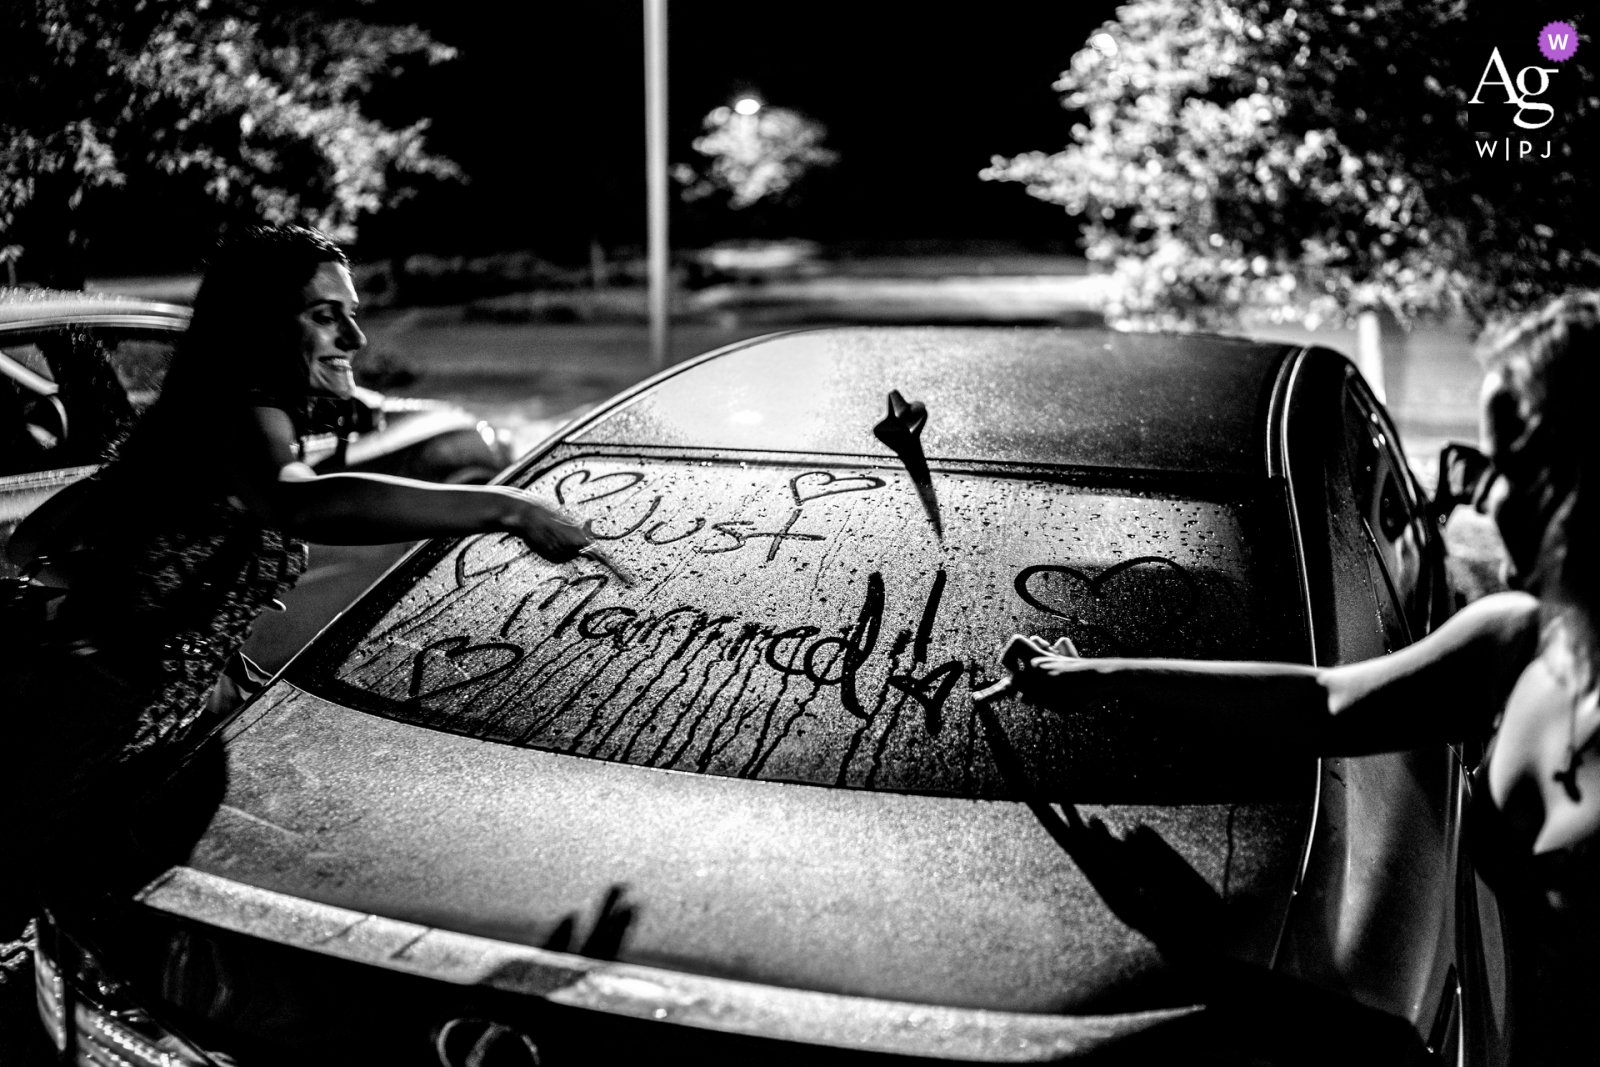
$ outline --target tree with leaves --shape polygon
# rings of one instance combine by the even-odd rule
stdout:
[[[77,286],[83,281],[86,203],[138,176],[159,179],[223,219],[307,223],[350,242],[359,219],[406,196],[408,176],[457,177],[455,164],[425,151],[425,118],[395,129],[362,113],[362,101],[376,82],[412,61],[437,64],[454,54],[416,27],[373,25],[355,16],[356,8],[228,0],[12,0],[0,16],[0,242],[21,247],[24,273],[47,284]]]
[[[827,130],[821,123],[793,109],[767,105],[749,96],[732,106],[718,106],[703,118],[703,135],[693,142],[693,148],[705,161],[699,168],[680,163],[674,172],[686,203],[702,202],[749,215],[752,208],[781,209],[791,205],[804,178],[818,168],[832,166],[839,155],[824,145]]]
[[[1065,106],[1084,113],[1066,149],[994,158],[983,179],[1016,182],[1081,219],[1088,257],[1113,269],[1121,284],[1109,310],[1114,319],[1165,326],[1226,326],[1249,319],[1340,322],[1366,311],[1386,309],[1400,318],[1459,308],[1477,316],[1525,308],[1569,287],[1600,284],[1600,263],[1588,224],[1597,181],[1588,159],[1598,101],[1593,74],[1576,61],[1557,67],[1537,54],[1538,18],[1512,24],[1469,0],[1374,0],[1364,3],[1282,0],[1134,0],[1094,34],[1056,84]],[[1553,121],[1535,134],[1512,128],[1512,111],[1494,80],[1472,106],[1496,46],[1514,79],[1530,63],[1551,69]],[[1550,143],[1550,158],[1485,160],[1478,144],[1510,136]]]

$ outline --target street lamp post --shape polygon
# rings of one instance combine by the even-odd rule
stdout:
[[[668,247],[667,104],[666,0],[644,0],[647,205],[650,343],[653,363],[658,369],[666,365],[669,349],[668,319],[670,290],[670,267]]]
[[[1380,402],[1386,402],[1384,357],[1382,345],[1382,330],[1378,312],[1368,307],[1357,315],[1357,366]]]

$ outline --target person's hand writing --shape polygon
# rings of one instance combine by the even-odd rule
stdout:
[[[522,537],[537,554],[548,561],[559,563],[570,561],[594,540],[583,524],[576,522],[560,512],[541,503],[529,496],[519,510],[511,531]]]
[[[1002,660],[1013,672],[1031,676],[1034,672],[1054,676],[1072,672],[1080,662],[1080,654],[1069,638],[1063,636],[1052,644],[1047,644],[1044,639],[1036,635],[1025,637],[1016,634],[1002,653]]]
[[[1079,661],[1077,650],[1069,638],[1061,637],[1052,645],[1037,635],[1025,636],[1019,634],[1013,636],[1000,652],[1001,665],[1008,674],[1001,682],[974,694],[974,699],[980,701],[993,700],[1008,692],[1015,691],[1026,694],[1044,677],[1052,677],[1071,672]]]

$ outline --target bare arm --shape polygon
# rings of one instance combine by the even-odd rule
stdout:
[[[296,535],[329,544],[384,543],[428,537],[503,532],[521,535],[540,556],[557,561],[570,559],[591,540],[581,526],[522,490],[491,486],[449,486],[383,475],[347,473],[319,475],[296,459],[294,431],[288,415],[277,408],[253,408],[250,420],[241,433],[230,468],[240,499],[266,521]]]
[[[1538,627],[1537,600],[1525,594],[1504,592],[1473,603],[1431,635],[1394,654],[1333,668],[1274,663],[1140,659],[1081,659],[1028,638],[1015,637],[1002,656],[1017,689],[1037,703],[1063,711],[1083,702],[1114,697],[1127,714],[1212,719],[1217,730],[1263,750],[1334,754],[1359,754],[1404,749],[1432,742],[1461,740],[1485,729],[1502,708],[1519,674],[1535,653]]]

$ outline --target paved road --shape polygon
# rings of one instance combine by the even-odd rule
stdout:
[[[403,395],[430,396],[453,400],[513,431],[526,447],[559,423],[559,417],[595,403],[652,375],[657,369],[650,360],[647,328],[634,324],[588,324],[502,323],[465,320],[459,308],[380,313],[367,318],[369,347],[364,359],[375,366],[396,368],[417,375],[412,384],[387,390]],[[772,330],[771,326],[730,324],[681,326],[673,331],[670,364]]]

